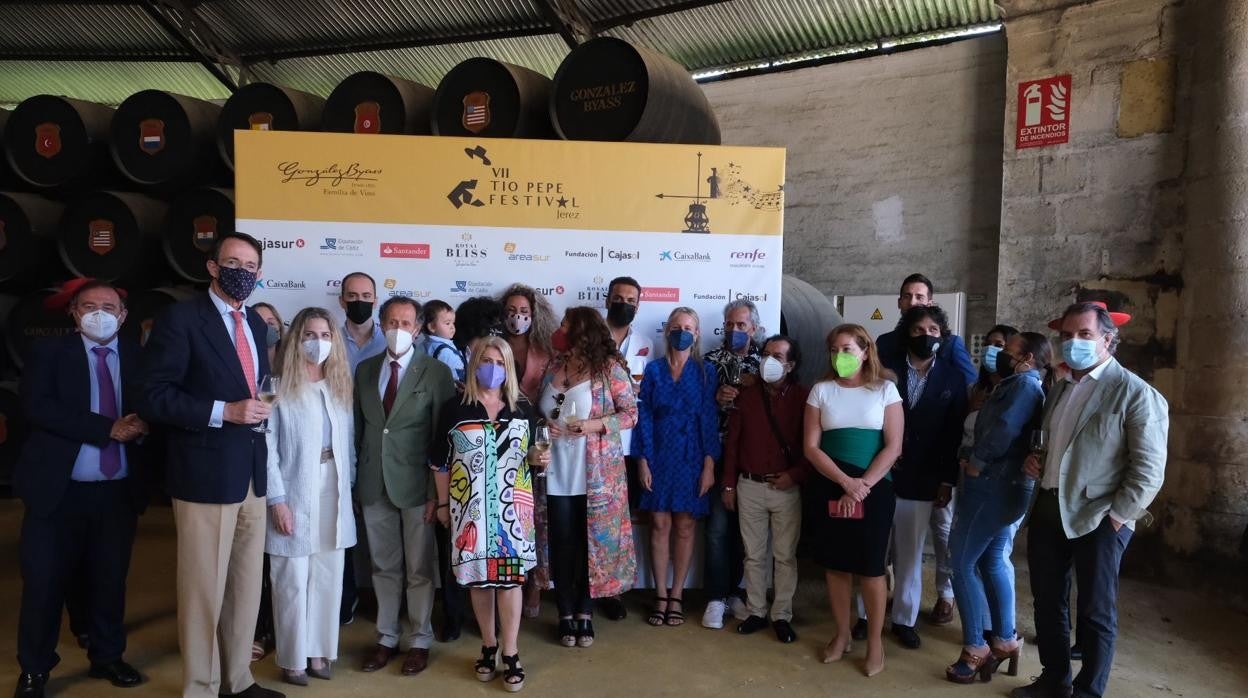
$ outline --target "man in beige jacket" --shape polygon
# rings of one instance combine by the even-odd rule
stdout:
[[[1073,373],[1051,389],[1043,424],[1048,440],[1046,454],[1029,456],[1023,469],[1040,484],[1029,523],[1028,553],[1040,658],[1043,669],[1036,683],[1013,690],[1013,698],[1038,698],[1104,695],[1112,663],[1117,629],[1117,598],[1119,566],[1137,520],[1149,517],[1146,509],[1162,486],[1167,455],[1168,404],[1156,390],[1120,365],[1113,356],[1119,340],[1116,318],[1099,303],[1078,303],[1067,308],[1060,323],[1062,357]],[[1072,568],[1077,581],[1077,618],[1083,655],[1081,671],[1072,680],[1068,600]]]

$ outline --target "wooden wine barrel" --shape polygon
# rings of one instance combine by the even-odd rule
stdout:
[[[118,184],[120,179],[110,155],[109,138],[114,109],[101,104],[51,95],[38,95],[22,101],[12,113],[4,132],[5,147],[16,174],[36,188],[51,188],[87,185],[97,188]]]
[[[0,190],[26,189],[26,185],[20,179],[12,169],[5,145],[3,136],[10,113],[7,109],[0,108]]]
[[[439,84],[434,98],[432,130],[435,135],[528,138],[551,138],[554,134],[550,123],[549,100],[552,80],[530,69],[484,57],[476,57],[460,63],[447,73]]]
[[[826,339],[829,332],[843,321],[833,302],[825,295],[809,283],[789,275],[783,275],[782,283],[780,333],[788,335],[799,345],[802,352],[802,365],[798,371],[800,383],[810,386],[817,382],[828,372],[829,366]]]
[[[19,368],[24,365],[32,344],[42,337],[61,336],[75,332],[76,328],[73,320],[64,308],[50,309],[44,307],[44,300],[56,293],[58,289],[50,288],[40,290],[21,297],[9,312],[5,326],[5,339],[8,352],[13,364]]]
[[[178,189],[190,184],[221,181],[225,169],[216,149],[217,123],[222,107],[203,100],[156,90],[145,90],[129,96],[118,108],[111,123],[111,148],[114,161],[125,176],[139,185],[164,190]]]
[[[0,386],[0,490],[10,490],[14,469],[29,430],[28,422],[21,404],[17,382],[2,382]]]
[[[8,288],[25,283],[46,283],[51,278],[64,275],[58,272],[59,264],[56,252],[56,231],[65,206],[60,202],[30,193],[0,192],[0,281]]]
[[[141,346],[145,345],[150,335],[154,319],[169,305],[189,299],[197,293],[195,289],[187,287],[160,287],[129,294],[126,304],[127,308],[127,318],[120,330],[120,335],[138,342]]]
[[[205,265],[218,237],[234,231],[234,189],[198,187],[186,191],[176,197],[170,205],[164,226],[162,248],[169,265],[178,276],[190,282],[208,283],[210,279]]]
[[[431,118],[434,90],[422,84],[369,71],[362,71],[347,77],[335,87],[325,103],[321,128],[326,132],[426,135],[431,133]]]
[[[282,86],[266,83],[251,83],[241,88],[230,97],[222,109],[217,124],[217,147],[225,163],[232,169],[234,160],[234,130],[249,130],[319,131],[325,102],[321,97]]]
[[[567,140],[621,141],[697,144],[719,144],[721,140],[718,122],[703,91],[682,66],[666,56],[612,37],[598,37],[582,44],[570,52],[556,72],[550,106],[551,118],[558,136]]]
[[[68,205],[62,217],[58,232],[58,248],[65,267],[74,275],[109,281],[142,281],[150,285],[165,275],[162,259],[162,228],[168,208],[164,202],[141,194],[106,191],[97,191],[80,196]]]

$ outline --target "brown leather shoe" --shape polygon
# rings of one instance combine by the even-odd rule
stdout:
[[[929,617],[929,622],[934,625],[941,626],[951,623],[954,619],[955,605],[954,601],[951,599],[940,598],[936,603]]]
[[[410,676],[418,674],[424,671],[428,667],[429,650],[422,648],[411,648],[408,653],[404,661],[402,668],[402,674]]]
[[[386,666],[391,659],[398,654],[397,648],[393,648],[378,644],[376,645],[371,654],[367,656],[362,666],[362,672],[374,672]]]

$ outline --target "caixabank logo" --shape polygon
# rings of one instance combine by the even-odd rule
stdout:
[[[478,145],[472,148],[464,148],[465,154],[475,165],[469,178],[462,179],[452,186],[446,198],[455,209],[460,210],[489,206],[516,209],[536,209],[549,211],[557,219],[576,219],[581,217],[581,207],[574,190],[568,183],[543,177],[537,177],[523,173],[513,173],[510,167],[494,161],[484,146]]]
[[[287,291],[301,291],[306,290],[306,282],[302,280],[278,279],[271,279],[263,278],[256,281],[256,290]]]
[[[658,252],[658,262],[692,262],[703,263],[710,262],[712,258],[709,252],[677,250],[666,250]]]
[[[457,241],[443,248],[444,259],[453,261],[455,267],[475,267],[488,258],[488,250],[474,241],[471,233],[463,232]]]

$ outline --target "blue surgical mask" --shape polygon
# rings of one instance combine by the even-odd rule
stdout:
[[[1068,366],[1075,370],[1086,370],[1096,365],[1100,358],[1097,351],[1097,341],[1085,339],[1073,338],[1064,341],[1061,346],[1063,359]]]
[[[990,345],[985,347],[982,359],[983,366],[991,373],[995,373],[997,369],[997,355],[1001,352],[1001,348],[994,345]]]
[[[730,346],[733,351],[740,351],[746,348],[749,344],[750,340],[750,336],[748,333],[736,330],[731,330],[729,338],[730,342]]]
[[[688,349],[693,346],[694,341],[694,337],[693,333],[686,330],[678,329],[672,329],[667,334],[667,341],[670,347],[678,351],[683,351]]]
[[[495,389],[500,387],[504,382],[506,378],[506,371],[504,367],[497,364],[484,362],[479,364],[476,370],[476,377],[479,385],[484,388],[489,389]]]

